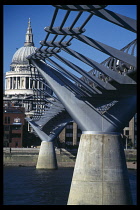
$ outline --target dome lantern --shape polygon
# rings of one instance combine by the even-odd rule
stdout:
[[[24,46],[34,46],[33,40],[33,36],[32,31],[30,18],[29,18],[27,31],[26,34],[25,39]]]

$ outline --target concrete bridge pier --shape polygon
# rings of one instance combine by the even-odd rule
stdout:
[[[55,150],[54,145],[55,144],[51,141],[42,141],[41,144],[39,153],[38,157],[37,166],[36,164],[36,169],[57,169],[57,162]]]
[[[37,162],[36,169],[57,169],[57,162],[55,150],[54,145],[54,140],[55,136],[51,137],[46,134],[46,133],[39,129],[39,126],[33,121],[29,118],[25,118],[29,123],[40,138],[42,142],[41,143],[40,149]]]
[[[69,115],[65,115],[65,118],[63,115],[63,123],[62,120],[60,124],[58,121],[58,125],[56,129],[52,131],[54,132],[52,134],[50,131],[50,135],[47,135],[44,131],[40,130],[39,126],[34,121],[29,118],[25,118],[29,123],[40,138],[42,142],[41,143],[40,149],[38,157],[37,166],[36,164],[36,169],[56,169],[58,168],[57,165],[56,153],[55,152],[54,143],[55,139],[67,124],[68,123],[72,121],[71,117]]]
[[[81,137],[75,166],[71,185],[68,202],[68,205],[131,205],[132,201],[128,176],[125,157],[123,148],[121,142],[121,136],[117,134],[113,133],[111,134],[82,134]]]

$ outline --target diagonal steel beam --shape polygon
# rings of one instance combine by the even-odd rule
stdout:
[[[121,51],[107,45],[93,39],[87,36],[80,34],[82,35],[74,35],[74,37],[83,42],[103,52],[104,53],[108,54],[109,55],[125,62],[135,67],[136,67],[136,57],[133,56]]]
[[[93,14],[99,17],[119,26],[136,33],[137,31],[137,27],[136,20],[133,19],[120,14],[114,12],[106,9],[101,9],[103,8],[108,5],[52,5],[58,8],[69,10],[78,11],[88,11]],[[100,7],[103,6],[105,6],[104,7]]]
[[[133,19],[120,14],[114,12],[106,9],[102,9],[102,10],[91,11],[93,14],[99,17],[115,24],[126,29],[136,33],[137,31],[137,25],[136,20]]]
[[[93,60],[69,48],[63,48],[61,49],[68,53],[77,58],[83,62],[91,66],[91,67],[95,67],[96,69],[110,77],[114,80],[120,84],[135,84],[135,81],[131,79],[131,78],[126,75],[124,78],[124,76],[117,73],[118,72],[113,71],[110,69],[106,67],[101,64],[100,64]]]
[[[116,116],[108,115],[101,115],[94,107],[79,99],[69,90],[65,87],[64,80],[63,75],[62,75],[49,65],[42,61],[36,60],[32,60],[31,58],[30,62],[37,68],[40,73],[48,83],[57,96],[60,100],[70,115],[79,126],[82,131],[86,131],[105,132],[120,132],[120,128],[122,128],[122,124],[119,120],[113,121]],[[119,109],[120,114],[125,111],[122,108],[122,110]],[[65,77],[65,82],[67,82],[67,80]],[[133,103],[130,104],[133,105]],[[62,80],[63,77],[63,81]]]
[[[80,34],[86,31],[85,30],[85,29],[78,30],[80,29],[78,28],[72,28],[70,31],[69,27],[62,28],[60,31],[60,27],[53,27],[51,30],[50,27],[45,27],[44,30],[49,33],[61,35],[67,35]]]
[[[53,142],[55,139],[60,133],[68,123],[72,121],[72,120],[73,119],[69,118],[64,119],[62,123],[59,123],[59,124],[56,128],[52,129],[52,133],[51,131],[49,135],[48,135],[45,133],[46,132],[41,130],[39,125],[34,122],[34,121],[29,118],[25,118],[29,123],[33,129],[34,130],[41,140],[42,141]]]
[[[68,10],[75,11],[84,11],[99,10],[104,8],[108,5],[51,5],[54,6],[57,8]]]
[[[34,130],[38,135],[42,141],[49,141],[47,142],[51,141],[51,138],[44,132],[39,129],[39,127],[34,121],[29,118],[25,118],[29,123]]]
[[[68,60],[62,57],[57,54],[53,56],[57,58],[58,58],[58,59],[73,69],[79,73],[83,76],[90,80],[91,81],[92,81],[98,86],[102,88],[104,88],[108,90],[115,90],[116,88],[111,85],[111,84],[103,82],[103,81],[96,77],[92,75],[89,75],[88,72],[87,72],[79,67]]]
[[[86,88],[86,90],[88,90],[91,94],[96,93],[94,94],[98,93],[102,93],[98,90],[96,89],[94,89],[84,82],[78,78],[73,74],[68,71],[64,68],[62,67],[58,64],[49,58],[46,59],[58,68],[63,72],[69,77],[70,77],[70,79],[74,80],[76,82]]]

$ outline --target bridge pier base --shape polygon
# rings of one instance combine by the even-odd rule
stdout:
[[[57,169],[57,162],[55,150],[54,145],[54,143],[50,141],[51,142],[47,141],[42,141],[41,143],[38,159],[36,167],[36,169]]]
[[[125,157],[124,150],[121,143],[121,135],[101,134],[82,134],[81,137],[76,161],[72,181],[68,201],[68,205],[132,205],[132,201],[129,181],[126,163]]]

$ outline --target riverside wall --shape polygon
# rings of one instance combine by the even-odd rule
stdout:
[[[39,148],[11,148],[11,150],[10,152],[10,148],[3,148],[3,165],[6,166],[36,166],[37,161],[39,152]],[[63,148],[59,149],[57,148],[55,149],[56,153],[58,167],[74,167],[77,153],[77,150],[67,150]],[[127,163],[127,167],[131,169],[137,169],[137,150],[135,149],[127,149],[129,150],[125,150],[125,154]]]
[[[10,148],[4,148],[3,151],[3,162],[4,166],[36,166],[39,152],[39,149],[37,148],[11,148],[11,152],[10,153]],[[74,167],[75,163],[75,162],[77,151],[75,150],[71,152],[68,151],[62,148],[60,149],[55,149],[57,161],[58,167]]]

